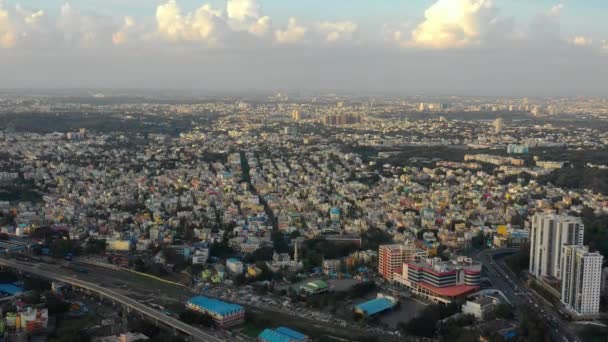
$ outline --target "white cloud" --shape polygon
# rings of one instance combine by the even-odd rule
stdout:
[[[219,38],[220,32],[225,24],[221,11],[213,9],[209,4],[203,5],[193,12],[182,15],[180,7],[175,0],[169,0],[169,1],[157,7],[156,16],[157,30],[160,36],[170,41],[201,41],[209,44],[213,44],[217,42]]]
[[[3,7],[3,4],[0,0],[0,48],[10,48],[16,45],[16,34],[13,27],[12,23],[11,23],[8,11]]]
[[[128,16],[124,18],[124,22],[123,25],[119,31],[115,32],[112,36],[112,41],[114,45],[121,45],[125,44],[128,40],[128,36],[129,32],[135,25],[135,19],[131,17]]]
[[[266,16],[265,16],[258,19],[253,23],[249,26],[248,30],[250,33],[255,35],[259,37],[265,36],[269,31],[271,26],[271,21],[270,17]]]
[[[412,31],[410,45],[434,48],[445,48],[460,47],[472,44],[477,44],[481,42],[488,33],[492,31],[493,27],[501,23],[496,14],[497,10],[490,0],[438,0],[425,11],[425,20],[421,23]],[[402,33],[396,33],[397,38],[402,38]]]
[[[261,7],[260,3],[256,0],[227,0],[227,14],[229,19],[233,19],[238,21],[255,20],[259,19],[261,15]]]
[[[128,47],[134,45],[141,47],[160,48],[168,42],[183,43],[194,42],[215,47],[237,47],[256,51],[272,41],[278,44],[292,44],[303,43],[307,47],[329,47],[336,49],[349,45],[373,44],[372,40],[361,42],[358,24],[350,20],[336,21],[302,22],[292,16],[284,26],[273,26],[273,20],[268,16],[264,16],[260,0],[226,0],[225,7],[215,8],[208,4],[203,4],[191,11],[183,11],[178,0],[163,0],[149,17],[136,20],[131,17],[111,17],[83,11],[69,3],[62,5],[58,14],[48,15],[39,9],[31,9],[17,5],[8,7],[0,0],[0,48],[16,48],[37,49],[53,52],[61,49],[120,46]],[[529,30],[522,26],[522,31],[515,31],[506,20],[498,16],[498,11],[491,0],[436,0],[425,12],[423,21],[411,22],[400,25],[385,25],[382,32],[385,39],[407,48],[419,47],[437,49],[466,47],[482,44],[501,48],[505,44],[522,48],[560,46],[590,46],[596,53],[603,49],[608,51],[608,45],[597,39],[593,40],[585,35],[560,34],[560,13],[564,8],[563,4],[545,8],[533,18]],[[522,32],[515,38],[511,33]]]
[[[260,38],[266,36],[271,29],[271,18],[267,16],[263,16],[261,6],[259,0],[227,0],[226,6],[227,20],[231,29],[235,31],[246,31],[255,36]]]
[[[576,36],[572,39],[572,43],[575,45],[580,46],[588,46],[592,45],[593,41],[591,38],[583,36]]]
[[[68,2],[61,6],[59,16],[55,25],[51,25],[48,35],[57,33],[60,39],[66,44],[80,46],[93,46],[110,44],[112,40],[112,35],[117,29],[117,23],[113,18],[99,15],[94,13],[82,13],[79,9],[72,7]],[[54,30],[58,32],[51,32]]]
[[[301,41],[305,38],[308,32],[308,28],[297,23],[297,19],[293,17],[289,19],[287,27],[285,30],[275,30],[275,38],[278,43],[285,44],[293,43]]]
[[[356,32],[358,28],[358,25],[350,21],[342,21],[340,22],[322,22],[317,24],[316,28],[319,33],[323,35],[325,41],[331,43],[338,41],[345,40],[353,40]]]
[[[73,7],[69,3],[65,3],[61,6],[57,15],[49,18],[44,11],[37,9],[31,9],[18,4],[9,8],[5,8],[0,0],[0,47],[8,48],[12,47],[42,49],[51,51],[68,47],[90,47],[108,44],[112,41],[112,33],[119,29],[119,24],[114,18],[99,15],[92,13],[84,13]]]
[[[15,8],[16,9],[16,13],[21,17],[26,24],[33,25],[38,24],[45,15],[44,11],[40,10],[35,11],[31,11],[24,8],[19,4],[17,4]]]
[[[5,8],[1,0],[0,1],[0,48],[11,48],[33,39],[46,35],[48,31],[52,31],[47,24],[45,14],[42,10],[31,10],[24,8],[18,4],[10,8]]]
[[[549,10],[548,14],[552,16],[559,16],[564,7],[565,6],[561,3],[555,5]]]

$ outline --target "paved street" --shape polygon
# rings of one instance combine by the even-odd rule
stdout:
[[[88,269],[88,273],[78,273],[58,265],[45,263],[19,261],[12,259],[0,258],[0,264],[51,279],[59,280],[76,286],[85,287],[95,292],[99,292],[105,295],[118,296],[133,305],[137,304],[136,309],[149,316],[162,322],[176,322],[185,330],[177,329],[186,332],[187,327],[202,331],[166,315],[141,302],[147,299],[156,298],[167,298],[183,304],[188,298],[198,294],[193,292],[188,288],[151,280],[142,276],[126,271],[112,269],[77,263],[81,267]],[[347,336],[358,336],[375,335],[376,333],[363,330],[352,326],[344,327],[332,323],[300,316],[293,312],[289,312],[281,307],[262,306],[244,302],[237,299],[211,295],[220,299],[239,303],[249,310],[260,312],[271,315],[279,315],[306,323],[333,334]],[[393,339],[395,336],[386,335],[387,340]],[[213,341],[210,339],[202,339],[206,341]],[[205,296],[211,296],[207,292]]]
[[[488,277],[496,289],[502,291],[514,307],[526,304],[538,313],[540,317],[544,318],[551,328],[551,333],[554,341],[575,342],[581,341],[572,330],[568,327],[568,322],[563,320],[555,308],[548,304],[545,300],[535,293],[531,291],[514,275],[507,268],[504,262],[495,260],[495,257],[502,255],[515,253],[517,249],[492,249],[481,251],[474,258],[482,263]]]
[[[27,263],[25,262],[0,258],[0,265],[10,267],[25,272],[36,275],[52,280],[61,281],[102,295],[108,299],[126,306],[131,310],[135,310],[147,316],[151,319],[160,322],[189,336],[196,341],[215,341],[219,342],[223,340],[199,329],[184,323],[177,319],[167,316],[160,312],[106,287],[102,287],[67,274],[69,272],[53,265],[47,265],[43,268],[38,264]]]

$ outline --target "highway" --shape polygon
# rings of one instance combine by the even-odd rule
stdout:
[[[172,317],[170,317],[148,306],[107,288],[102,287],[95,284],[78,279],[75,277],[62,275],[58,273],[45,270],[25,262],[0,258],[0,265],[16,269],[28,273],[40,276],[50,280],[60,281],[71,285],[80,288],[97,293],[112,301],[122,304],[130,309],[138,312],[179,331],[184,334],[189,336],[196,341],[202,341],[221,342],[223,340]]]
[[[516,307],[523,305],[528,305],[533,310],[549,324],[551,331],[553,341],[576,342],[580,341],[576,334],[568,327],[568,322],[562,320],[561,317],[555,308],[547,303],[546,300],[534,292],[530,291],[502,262],[497,262],[494,258],[499,255],[510,254],[517,252],[517,249],[492,249],[481,251],[474,258],[482,263],[490,280],[495,288],[503,292],[509,301]]]
[[[305,317],[296,312],[290,310],[280,306],[275,306],[258,302],[247,301],[242,298],[234,297],[228,295],[228,291],[220,291],[220,293],[215,293],[194,291],[186,287],[178,287],[172,285],[159,288],[157,286],[166,285],[156,281],[140,284],[135,284],[127,278],[132,278],[133,274],[129,271],[105,264],[88,261],[82,265],[92,270],[86,274],[78,274],[79,279],[87,279],[90,282],[116,289],[125,290],[125,288],[135,290],[141,294],[146,290],[148,299],[162,294],[169,296],[182,302],[195,295],[201,294],[205,296],[239,304],[245,307],[248,312],[254,312],[282,318],[278,321],[288,322],[292,320],[310,325],[323,330],[330,334],[352,338],[359,337],[374,337],[380,335],[387,341],[395,338],[395,336],[384,332],[373,331],[352,325],[343,326],[339,324],[315,318]],[[146,280],[146,277],[137,277]],[[175,292],[176,288],[180,289]],[[109,279],[113,281],[106,281]]]
[[[115,296],[120,296],[138,304],[153,315],[148,315],[153,320],[162,317],[158,321],[165,323],[170,319],[180,323],[184,327],[194,328],[164,314],[143,303],[152,299],[160,301],[169,299],[182,303],[189,298],[197,294],[186,288],[163,283],[158,281],[150,281],[146,278],[118,268],[101,267],[94,264],[72,261],[81,267],[88,269],[88,273],[82,273],[61,267],[57,264],[34,261],[28,262],[0,258],[0,265],[6,265],[33,274],[37,274],[46,278],[59,280],[70,283],[82,288],[88,288],[80,284],[86,285],[95,292],[99,292],[97,288],[104,290]],[[204,295],[222,300],[233,301],[242,305],[249,311],[282,317],[287,320],[292,319],[315,327],[339,336],[355,336],[364,337],[378,336],[374,333],[351,326],[344,327],[328,322],[302,317],[289,312],[267,306],[259,306],[230,298],[205,293]],[[396,336],[390,335],[382,335],[387,341],[394,340]],[[205,341],[218,341],[217,336],[214,340],[207,338],[199,339]]]

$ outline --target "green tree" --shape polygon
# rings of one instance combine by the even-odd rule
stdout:
[[[70,307],[70,304],[64,301],[51,292],[49,291],[45,291],[46,304],[50,315],[55,315],[64,313],[68,311]]]
[[[511,306],[505,303],[501,303],[497,305],[496,306],[494,310],[494,315],[498,318],[506,319],[510,319],[513,318],[513,315]]]
[[[471,241],[473,248],[478,249],[484,249],[485,247],[485,236],[483,232],[484,231],[479,231],[478,234],[473,237]]]
[[[100,254],[105,253],[106,247],[106,240],[104,239],[89,239],[86,244],[85,251],[88,254]]]

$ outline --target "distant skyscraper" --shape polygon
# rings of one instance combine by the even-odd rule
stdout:
[[[504,124],[504,123],[502,118],[497,118],[494,122],[495,133],[497,134],[502,132]]]
[[[530,237],[530,259],[529,272],[536,277],[550,276],[561,279],[561,274],[560,269],[562,246],[567,245],[577,245],[582,246],[584,234],[584,226],[580,218],[571,216],[541,213],[537,213],[532,218],[532,223]]]
[[[425,111],[425,105],[424,103],[420,103],[419,107],[419,111]]]
[[[583,315],[595,314],[599,312],[603,256],[598,253],[590,253],[587,248],[576,245],[562,246],[562,254],[561,266],[562,272],[562,283],[561,300],[568,308],[577,313]]]
[[[301,113],[298,109],[294,109],[293,111],[292,109],[292,120],[296,121],[300,121],[301,119]]]
[[[335,126],[339,126],[344,125],[362,123],[362,117],[358,114],[335,114],[333,115],[325,115],[322,119],[322,123],[326,125]]]
[[[538,106],[534,106],[531,111],[531,114],[534,116],[539,116],[541,113],[541,108]]]

